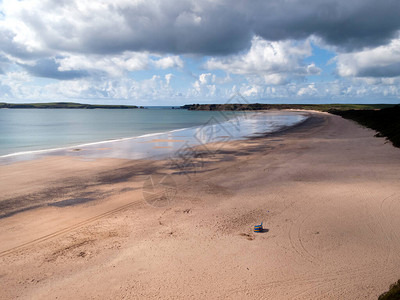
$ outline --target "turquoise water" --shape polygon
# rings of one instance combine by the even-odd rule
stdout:
[[[150,133],[170,131],[175,129],[191,127],[203,124],[213,116],[219,120],[223,119],[218,112],[209,112],[163,109],[128,110],[122,109],[111,110],[99,109],[93,110],[79,109],[75,110],[67,109],[1,109],[0,114],[0,155],[36,150],[77,145],[80,144],[142,135]]]
[[[265,132],[272,132],[284,126],[291,126],[307,118],[299,113],[283,112],[260,113],[236,112],[199,111],[176,110],[164,108],[148,108],[150,109],[121,110],[115,109],[111,110],[101,109],[90,110],[84,109],[0,109],[0,158],[18,157],[28,159],[41,155],[78,155],[94,157],[110,157],[139,158],[171,152],[184,145],[195,145],[218,141],[242,138]],[[164,139],[176,139],[175,143],[159,141]],[[84,149],[71,149],[78,146]],[[102,148],[102,152],[94,150]]]

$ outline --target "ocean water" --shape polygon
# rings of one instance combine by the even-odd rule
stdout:
[[[0,109],[0,162],[31,159],[46,155],[68,155],[88,157],[92,158],[101,157],[142,158],[152,156],[169,155],[185,147],[206,144],[210,142],[222,143],[234,139],[240,139],[260,134],[266,132],[272,132],[286,126],[291,126],[304,120],[306,116],[300,113],[286,112],[269,112],[265,113],[247,112],[191,111],[183,110],[175,110],[168,108],[150,108],[146,109],[111,109],[96,109],[92,110],[80,109]]]

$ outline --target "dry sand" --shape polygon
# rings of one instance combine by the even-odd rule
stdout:
[[[0,219],[0,299],[137,299],[142,298],[191,299],[374,299],[400,277],[400,151],[381,138],[373,138],[374,132],[340,117],[319,113],[309,113],[313,116],[303,124],[289,130],[261,138],[225,143],[218,153],[201,155],[185,164],[185,174],[168,161],[134,161],[111,159],[84,161],[70,157],[46,158],[41,160],[16,163],[0,167],[1,213],[4,217]],[[141,187],[150,174],[170,175],[176,186],[169,185],[170,201],[158,202],[162,207],[151,206],[143,200]],[[262,221],[266,230],[262,233],[252,233],[252,227]],[[15,213],[33,205],[38,208]]]

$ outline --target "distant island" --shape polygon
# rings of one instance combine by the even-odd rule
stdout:
[[[69,102],[53,102],[49,103],[24,103],[20,104],[8,103],[0,103],[0,109],[132,109],[145,108],[132,105],[98,105],[84,104]]]

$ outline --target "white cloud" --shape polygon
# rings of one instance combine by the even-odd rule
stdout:
[[[303,65],[302,60],[312,55],[312,49],[309,41],[300,42],[290,41],[281,41],[273,42],[264,40],[259,37],[253,37],[252,44],[248,52],[242,54],[219,58],[212,58],[207,61],[205,65],[206,68],[212,70],[218,69],[223,70],[229,73],[243,75],[257,75],[264,79],[265,84],[283,84],[288,76],[301,76],[318,74],[321,70],[313,64],[307,65]]]
[[[173,76],[173,74],[169,73],[170,74],[166,74],[165,77],[166,84],[169,85]]]
[[[81,54],[65,54],[65,56],[55,59],[55,62],[59,64],[58,71],[62,72],[69,71],[85,71],[92,75],[106,74],[112,77],[118,77],[123,75],[128,72],[143,70],[152,68],[155,69],[182,68],[184,64],[182,60],[179,56],[167,56],[163,57],[157,54],[157,58],[152,58],[153,55],[145,52],[125,52],[119,55],[103,55],[89,54],[85,55]]]
[[[127,71],[134,71],[146,69],[149,65],[149,56],[147,53],[127,52],[120,55],[111,56],[91,55],[68,55],[64,58],[60,58],[55,61],[59,63],[59,71],[79,70],[83,70],[91,72],[103,72],[113,76],[121,76]]]
[[[155,67],[160,69],[177,68],[183,68],[184,64],[182,60],[179,56],[168,56],[161,58],[158,60],[153,60],[152,62]]]
[[[96,80],[84,79],[69,81],[58,82],[49,86],[51,93],[63,95],[69,98],[110,99],[120,99],[141,101],[155,99],[164,99],[172,96],[172,90],[169,85],[170,76],[162,77],[155,75],[150,78],[140,81],[124,77],[120,78],[101,80]]]
[[[33,79],[27,72],[23,71],[13,71],[7,73],[5,78],[6,78],[5,82],[24,82],[24,83],[32,81]]]
[[[100,101],[113,100],[125,100],[134,104],[157,103],[161,105],[173,102],[182,104],[203,101],[207,98],[209,102],[220,103],[226,101],[233,93],[240,92],[250,102],[276,101],[297,102],[318,102],[322,100],[326,102],[345,102],[351,100],[358,102],[376,102],[376,99],[400,99],[400,86],[398,80],[391,80],[374,84],[370,84],[362,80],[339,80],[328,82],[308,83],[300,82],[281,85],[268,86],[261,82],[244,83],[221,86],[217,84],[218,77],[211,73],[200,74],[191,86],[177,89],[170,86],[174,77],[171,73],[161,76],[156,75],[144,80],[135,80],[131,78],[124,77],[106,78],[83,78],[65,81],[58,81],[54,80],[50,83],[42,85],[26,72],[12,72],[5,75],[0,75],[0,97],[6,101],[10,99],[28,101],[74,101],[79,102],[83,99]]]
[[[310,84],[305,87],[300,88],[297,93],[298,96],[313,96],[317,94],[318,92],[318,90],[316,88],[314,83]]]
[[[400,37],[393,38],[400,25],[397,10],[400,6],[397,1],[356,0],[352,1],[330,0],[324,1],[310,0],[307,6],[297,1],[257,1],[250,6],[245,1],[179,0],[172,1],[152,0],[118,0],[112,1],[78,0],[0,0],[0,95],[7,98],[48,100],[75,99],[170,99],[188,99],[195,98],[204,100],[227,99],[234,88],[255,101],[262,99],[328,99],[332,97],[399,97],[400,81]],[[329,47],[330,52],[351,51],[339,53],[336,58],[339,75],[343,77],[338,81],[312,83],[310,75],[320,75],[322,65],[304,61],[313,54],[311,42],[320,48]],[[147,69],[139,75],[151,73],[156,75],[145,80],[133,80],[129,73]],[[206,54],[205,73],[192,77],[192,71],[197,70]],[[365,17],[371,11],[376,12],[374,22]],[[332,80],[330,76],[323,80]]]
[[[284,73],[273,73],[275,74],[255,75],[250,75],[246,76],[246,78],[249,83],[261,85],[280,85],[288,83],[288,74]]]
[[[199,75],[197,80],[195,81],[193,85],[194,89],[192,92],[193,94],[198,96],[201,95],[207,97],[212,97],[216,95],[217,89],[216,84],[215,86],[216,79],[216,75],[211,73],[204,73]]]
[[[335,58],[337,65],[339,75],[346,77],[393,77],[400,76],[400,39],[394,39],[386,45],[385,45],[374,48],[365,49],[360,51],[340,54]]]
[[[199,83],[202,85],[211,84],[209,83],[214,83],[216,78],[215,74],[208,73],[204,73],[199,76]]]
[[[322,70],[319,68],[313,63],[312,63],[308,65],[307,64],[307,69],[306,74],[309,75],[320,75]]]
[[[260,91],[261,87],[257,86],[246,86],[245,89],[243,89],[241,94],[246,97],[251,97],[258,96],[260,95]]]
[[[172,74],[168,74],[162,77],[155,75],[148,79],[140,81],[125,77],[113,78],[99,78],[101,79],[86,78],[64,81],[57,81],[43,85],[34,82],[32,77],[25,73],[14,73],[0,76],[0,96],[7,99],[28,99],[38,101],[62,101],[64,100],[73,101],[85,99],[110,99],[119,100],[117,99],[131,100],[138,102],[153,100],[161,100],[170,99],[175,96],[175,92],[170,85]],[[27,81],[31,81],[28,86]]]

